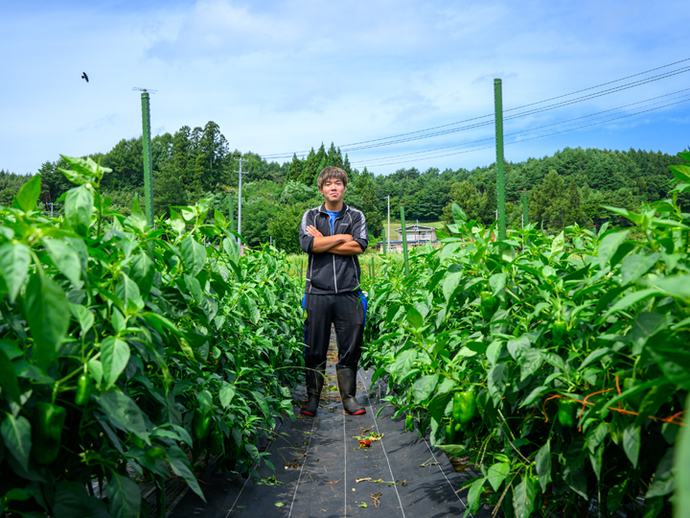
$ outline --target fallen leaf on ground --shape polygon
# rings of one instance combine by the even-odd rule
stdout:
[[[336,481],[327,482],[326,485],[331,485],[339,483],[342,479],[340,479]]]
[[[371,493],[372,503],[376,508],[380,507],[380,498],[382,495],[381,491],[376,493]]]
[[[384,480],[380,478],[376,480],[374,480],[370,477],[365,477],[367,478],[362,478],[356,479],[357,484],[361,482],[382,483],[390,485],[406,486],[407,484],[408,479],[406,479],[401,483],[400,483],[396,481],[384,481]]]
[[[378,441],[382,439],[384,436],[384,434],[378,434],[374,432],[372,432],[368,435],[353,436],[353,438],[359,441],[364,440],[368,440],[372,442]]]
[[[442,462],[437,462],[439,461],[431,462],[431,459],[429,459],[429,460],[420,465],[421,468],[426,467],[438,465],[442,465],[444,463]]]
[[[456,471],[462,471],[468,468],[470,463],[469,456],[463,457],[454,457],[450,458],[451,464]]]

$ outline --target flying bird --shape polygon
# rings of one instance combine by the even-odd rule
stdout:
[[[83,71],[81,78],[85,79],[88,84],[89,80],[89,79],[86,73],[84,72]]]

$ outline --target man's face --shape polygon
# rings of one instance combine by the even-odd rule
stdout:
[[[344,195],[346,188],[342,180],[338,178],[327,178],[324,182],[320,190],[321,194],[325,197],[326,201],[333,203],[337,203],[341,201]]]

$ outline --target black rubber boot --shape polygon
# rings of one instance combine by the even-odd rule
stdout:
[[[312,417],[316,416],[321,393],[325,378],[325,363],[318,366],[307,366],[306,375],[306,383],[308,399],[301,409],[300,413]]]
[[[358,403],[355,397],[356,391],[356,377],[357,369],[350,367],[343,367],[336,365],[338,384],[341,398],[345,412],[351,415],[360,415],[366,413],[366,409]]]

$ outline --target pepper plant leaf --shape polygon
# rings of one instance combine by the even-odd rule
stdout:
[[[68,329],[70,316],[68,301],[62,288],[42,271],[40,270],[32,275],[27,286],[25,300],[27,321],[33,337],[36,350],[35,356],[40,366],[45,369],[56,358],[58,349]]]
[[[628,230],[623,230],[625,231],[612,232],[605,235],[601,240],[598,246],[598,261],[601,268],[603,269],[607,263],[614,255],[620,246],[625,240],[629,232]]]
[[[130,357],[130,349],[128,344],[122,340],[111,336],[106,338],[101,345],[101,362],[103,367],[103,371],[105,386],[103,387],[107,390],[114,384],[127,365]]]
[[[488,383],[488,391],[495,405],[498,405],[504,393],[508,377],[508,366],[504,363],[498,363],[487,373]]]
[[[486,477],[494,492],[498,492],[501,485],[510,472],[510,463],[506,462],[498,462],[495,463],[487,469]]]
[[[690,426],[686,426],[680,427],[676,441],[674,456],[674,468],[676,476],[676,482],[674,494],[674,518],[682,518],[690,515]],[[690,415],[690,393],[685,400],[685,416]]]
[[[647,349],[662,371],[668,380],[677,385],[685,390],[690,390],[690,351],[687,347],[687,338],[671,334],[670,332],[665,331],[656,334],[647,340]]]
[[[439,374],[431,374],[433,375],[422,376],[416,380],[412,387],[412,392],[413,400],[417,403],[427,400],[434,391],[438,383],[439,378]]]
[[[10,399],[19,405],[20,401],[20,390],[14,366],[12,362],[3,349],[0,348],[0,385]]]
[[[53,509],[54,516],[74,517],[79,516],[91,516],[95,518],[110,516],[107,507],[103,501],[87,494],[85,485],[79,483],[62,480],[57,483],[55,490],[55,501]],[[30,512],[24,516],[32,516]]]
[[[645,499],[663,496],[671,493],[674,489],[675,483],[675,479],[673,471],[673,460],[674,452],[673,448],[669,448],[659,462],[650,486],[645,496]]]
[[[25,212],[36,210],[38,200],[41,193],[41,174],[36,174],[20,188],[14,200],[19,208]]]
[[[187,271],[192,277],[196,277],[199,272],[203,269],[207,256],[206,248],[191,236],[187,236],[181,243],[181,251]]]
[[[30,249],[25,244],[17,242],[9,242],[0,246],[0,272],[8,289],[8,295],[11,302],[14,302],[22,286],[26,281],[31,260]]]
[[[101,408],[113,425],[117,428],[127,433],[132,433],[147,443],[150,443],[143,414],[141,410],[132,399],[123,393],[118,388],[113,390],[104,391],[95,397]]]
[[[130,267],[129,276],[139,287],[141,294],[145,295],[149,293],[154,281],[155,265],[148,255],[143,252],[139,252],[132,261]]]
[[[76,288],[80,288],[82,284],[81,279],[81,266],[80,259],[76,251],[71,247],[69,243],[63,240],[47,237],[42,241],[55,265],[58,269]]]
[[[661,256],[657,253],[650,254],[633,254],[625,257],[621,264],[621,285],[625,285],[636,282],[640,277],[644,275],[654,266]]]
[[[520,482],[515,488],[513,499],[515,514],[515,518],[529,518],[535,510],[537,490],[533,477],[529,476],[524,476]]]
[[[167,451],[167,459],[174,473],[184,479],[192,490],[206,503],[206,500],[204,495],[192,470],[186,455],[178,446],[170,446]]]
[[[7,449],[20,464],[25,471],[29,471],[29,458],[32,445],[31,438],[31,425],[28,419],[23,416],[16,417],[8,413],[0,428],[1,433]]]
[[[550,439],[547,439],[544,445],[538,450],[535,460],[537,475],[543,492],[546,493],[548,484],[552,481],[551,474],[551,460]]]
[[[121,300],[124,307],[120,308],[124,311],[125,315],[129,315],[135,313],[140,309],[144,307],[144,305],[138,285],[129,276],[124,273],[122,273],[118,282],[115,288],[115,295]]]
[[[65,212],[65,218],[72,228],[80,235],[85,236],[90,225],[90,219],[92,214],[94,199],[93,194],[87,184],[72,189],[67,193],[64,206]]]
[[[641,438],[641,428],[632,424],[627,426],[623,432],[623,448],[628,458],[634,467],[637,467],[639,455]]]
[[[107,491],[110,513],[113,518],[138,518],[140,515],[141,501],[142,499],[140,490],[136,483],[128,477],[114,472],[112,476],[108,482]]]

